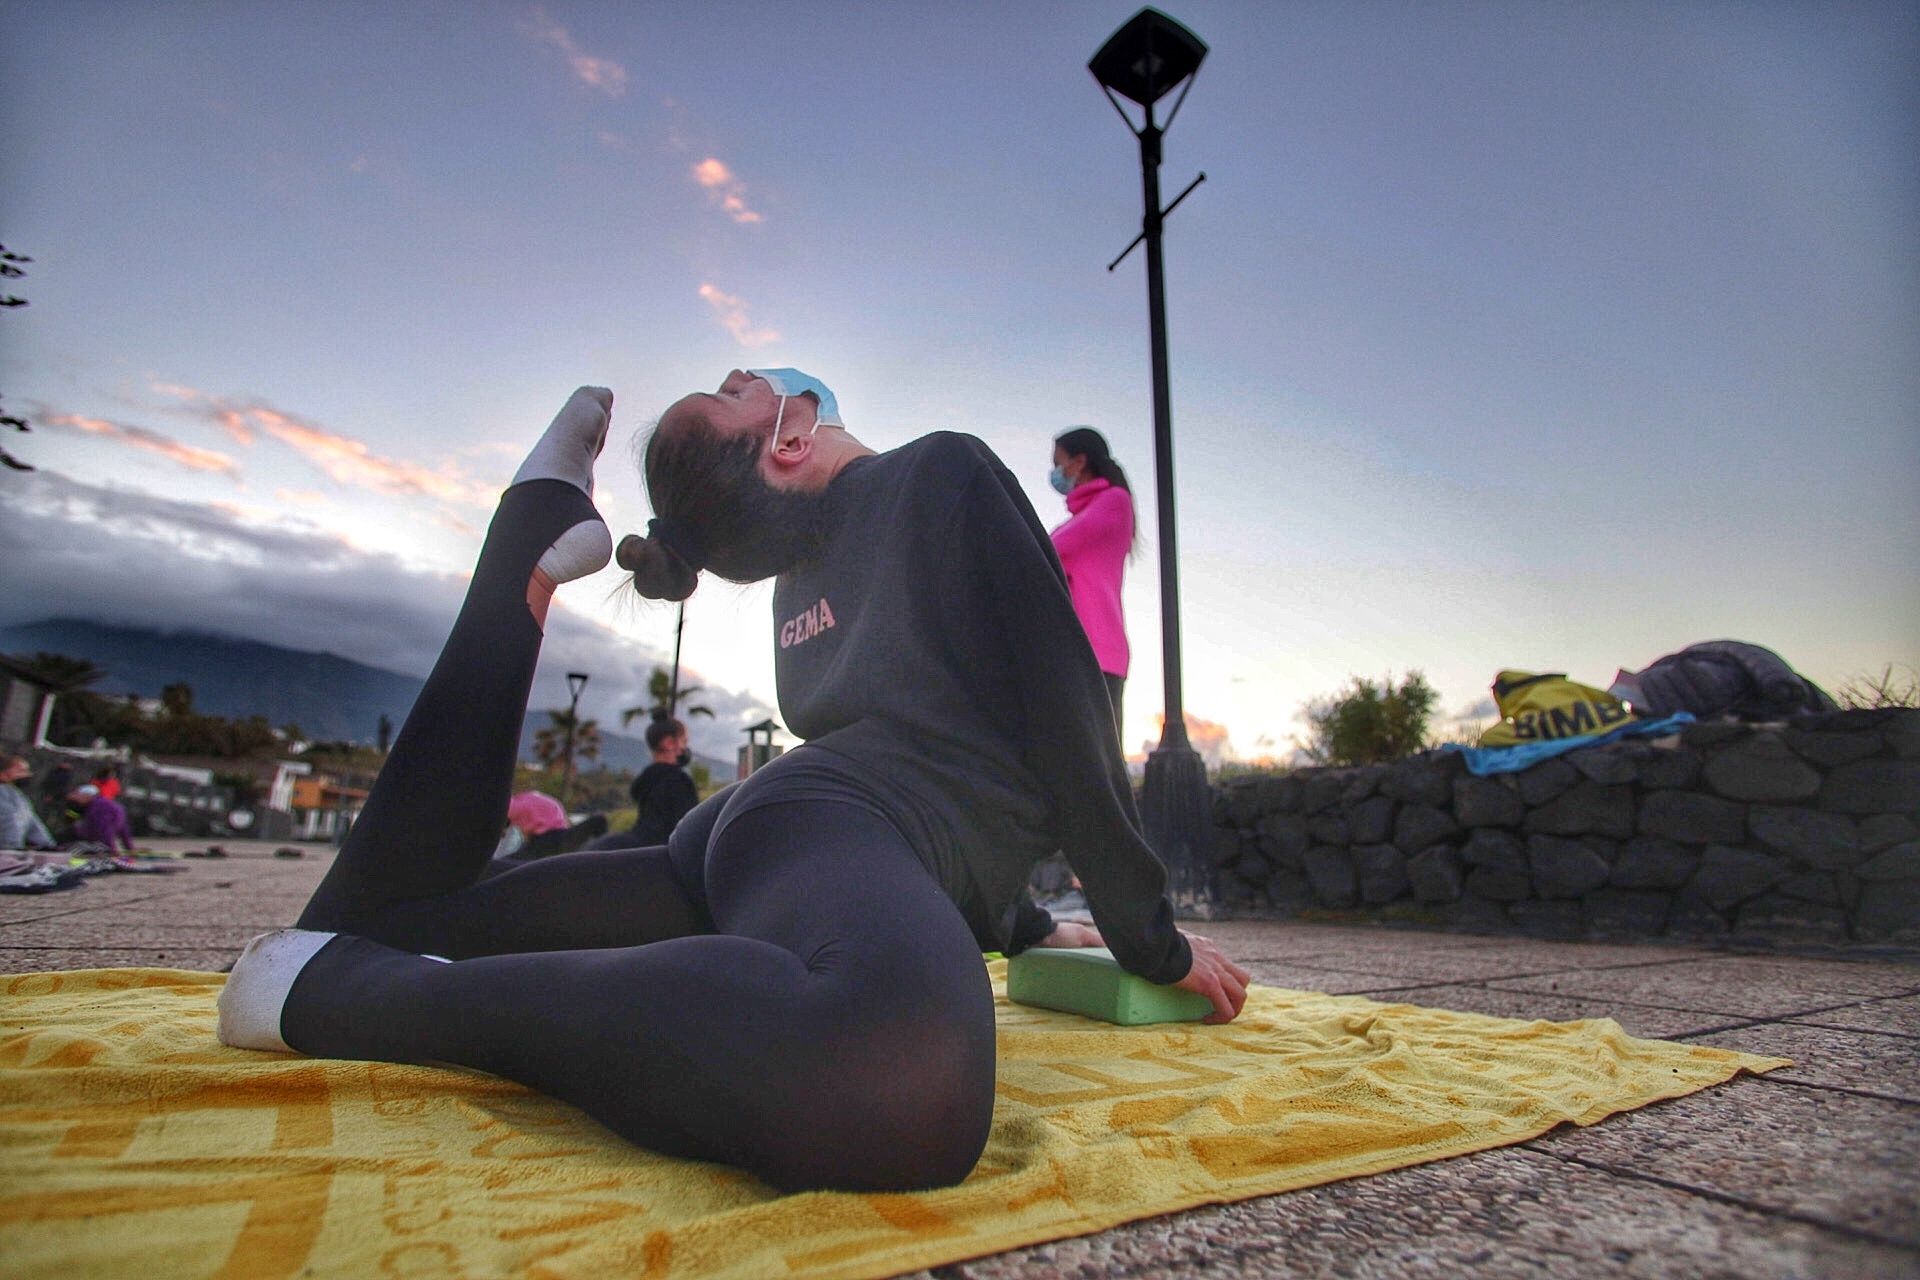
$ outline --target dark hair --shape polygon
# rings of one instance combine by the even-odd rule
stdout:
[[[1100,432],[1090,427],[1081,426],[1070,429],[1055,438],[1054,444],[1069,457],[1084,456],[1092,474],[1131,495],[1131,489],[1123,469],[1112,457],[1107,441]],[[1129,552],[1130,557],[1138,552],[1140,545],[1140,531],[1136,512]]]
[[[1075,427],[1056,437],[1054,443],[1070,457],[1084,456],[1093,475],[1107,481],[1115,487],[1131,492],[1124,470],[1113,460],[1108,443],[1101,433],[1090,427]]]
[[[644,737],[650,750],[658,751],[662,743],[673,737],[684,735],[687,731],[684,723],[672,716],[656,716],[647,727]]]
[[[635,589],[647,598],[679,601],[691,595],[704,568],[732,582],[749,583],[775,576],[803,560],[818,545],[824,496],[774,488],[759,471],[759,459],[771,431],[722,436],[699,416],[666,430],[656,426],[645,444],[642,466],[649,498],[657,517],[649,536],[627,535],[616,550],[618,564],[632,573]]]

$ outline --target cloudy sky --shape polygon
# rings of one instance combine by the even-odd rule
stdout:
[[[882,449],[938,428],[975,432],[1002,453],[1050,524],[1065,512],[1045,483],[1052,435],[1079,422],[1102,428],[1135,478],[1149,535],[1129,577],[1129,742],[1149,739],[1162,692],[1143,261],[1103,269],[1139,227],[1137,150],[1083,66],[1132,4],[167,3],[0,3],[0,242],[35,259],[0,324],[0,392],[36,429],[5,444],[40,470],[0,478],[0,531],[10,560],[0,624],[60,614],[227,632],[423,673],[452,614],[495,494],[574,385],[606,383],[619,398],[599,496],[618,533],[648,517],[627,447],[667,403],[739,366],[797,364],[829,381],[855,434]],[[1451,713],[1473,708],[1500,667],[1563,670],[1597,683],[1693,641],[1728,636],[1769,645],[1829,688],[1888,663],[1920,665],[1920,9],[1912,4],[1191,3],[1169,7],[1213,48],[1166,145],[1165,191],[1209,177],[1169,222],[1167,259],[1187,705],[1247,757],[1285,748],[1301,704],[1359,675],[1425,670]],[[672,611],[635,602],[611,572],[563,591],[535,703],[558,705],[567,668],[591,670],[587,711],[611,720],[672,646]],[[706,584],[687,610],[686,661],[723,713],[697,745],[718,755],[773,701],[768,591]]]

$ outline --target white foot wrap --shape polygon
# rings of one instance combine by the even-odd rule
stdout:
[[[285,929],[256,936],[249,942],[230,974],[218,1001],[218,1039],[225,1045],[249,1049],[294,1052],[280,1035],[281,1015],[291,986],[313,955],[337,935],[327,932]]]
[[[513,485],[536,479],[557,479],[573,485],[591,496],[593,489],[593,468],[608,433],[613,396],[609,389],[598,387],[581,387],[572,394],[512,479]]]
[[[613,554],[613,544],[608,526],[600,520],[589,520],[575,525],[560,537],[538,560],[537,566],[556,586],[597,572],[609,563]]]

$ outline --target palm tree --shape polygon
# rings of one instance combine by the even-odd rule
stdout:
[[[577,719],[577,710],[571,708],[564,710],[548,710],[550,724],[536,731],[533,742],[534,753],[543,767],[551,767],[557,758],[562,762],[563,769],[558,798],[563,807],[568,804],[576,758],[597,759],[601,751],[602,741],[597,721],[590,719]]]
[[[179,682],[166,685],[162,688],[160,697],[163,708],[169,716],[183,719],[192,714],[193,704],[193,692],[190,685],[184,682]]]
[[[109,672],[91,661],[40,650],[30,657],[17,656],[13,659],[30,670],[57,695],[48,731],[58,738],[75,727],[95,724],[103,698],[90,691],[91,687],[107,677]]]
[[[574,720],[574,713],[566,709],[551,709],[546,712],[551,723],[536,730],[532,744],[533,753],[542,766],[552,765],[565,755],[569,725],[572,729],[573,753],[577,757],[593,760],[599,757],[602,746],[601,734],[596,719]]]
[[[549,715],[555,723],[536,729],[532,742],[532,750],[537,761],[543,766],[551,766],[564,751],[566,711],[548,711]]]
[[[30,257],[13,252],[0,245],[0,278],[15,279],[23,278],[26,273],[18,264],[33,262]],[[0,448],[0,465],[15,472],[33,472],[34,466],[16,457],[4,448]],[[20,432],[28,432],[32,429],[26,420],[11,412],[0,412],[0,426],[10,427]],[[0,295],[0,309],[12,309],[28,305],[27,300],[10,294]]]
[[[603,745],[597,721],[593,719],[584,719],[578,723],[575,729],[574,750],[576,756],[590,761],[598,759]]]
[[[108,672],[89,660],[73,658],[65,655],[40,651],[29,657],[15,657],[16,661],[29,668],[42,680],[59,693],[75,693],[90,687],[106,677]]]
[[[647,692],[650,700],[648,704],[628,708],[622,711],[622,727],[626,727],[636,718],[645,715],[651,720],[668,718],[676,714],[675,697],[670,674],[665,668],[655,666],[650,675]],[[712,718],[715,714],[711,708],[704,705],[680,705],[677,713],[690,717],[703,715]],[[700,685],[678,690],[678,702],[684,704],[688,698],[705,690]]]

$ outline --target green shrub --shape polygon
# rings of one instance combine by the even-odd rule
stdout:
[[[1418,670],[1409,673],[1396,687],[1391,673],[1380,683],[1354,676],[1342,692],[1304,704],[1299,716],[1310,726],[1307,740],[1299,744],[1308,758],[1318,764],[1359,765],[1385,762],[1408,757],[1425,748],[1429,722],[1439,697]]]

